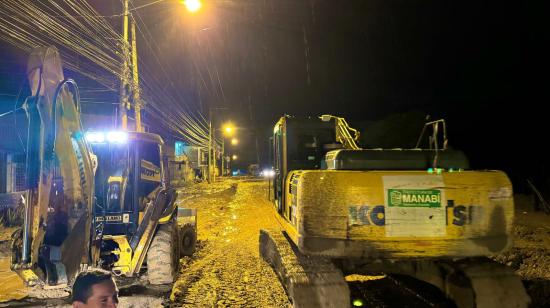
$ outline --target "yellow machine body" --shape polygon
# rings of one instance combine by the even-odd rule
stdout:
[[[354,274],[365,275],[379,274],[408,276],[435,286],[459,307],[528,307],[530,300],[520,279],[512,269],[486,257],[502,252],[511,246],[514,215],[514,202],[511,182],[503,171],[472,170],[465,154],[458,149],[449,149],[444,119],[426,123],[414,148],[360,148],[357,143],[359,134],[341,118],[329,115],[302,118],[285,115],[275,125],[272,138],[273,170],[269,188],[270,200],[274,201],[276,216],[283,228],[260,231],[260,256],[273,267],[294,305],[302,307],[351,307],[351,293],[346,276]]]
[[[132,258],[133,254],[132,250],[128,242],[127,237],[123,235],[113,236],[108,235],[103,238],[106,240],[112,240],[117,243],[119,248],[115,251],[111,252],[118,256],[118,260],[114,263],[113,268],[113,272],[119,275],[131,276],[134,271],[136,267],[136,262],[132,260],[136,260],[136,258]]]
[[[127,277],[138,276],[146,263],[150,284],[170,283],[174,280],[180,254],[180,239],[187,238],[181,254],[192,255],[196,239],[196,219],[184,226],[178,226],[177,192],[171,187],[164,168],[163,141],[159,135],[145,132],[112,131],[84,132],[80,118],[80,105],[76,82],[64,78],[59,52],[53,47],[43,47],[33,51],[29,60],[28,73],[32,95],[25,101],[28,118],[26,173],[27,189],[20,205],[24,211],[24,222],[13,238],[11,268],[29,285],[46,286],[50,288],[61,288],[72,284],[80,271],[92,267],[99,267]],[[196,217],[196,211],[188,209],[179,213],[181,219]],[[154,258],[149,253],[150,247],[156,253]],[[167,257],[160,252],[171,252]]]
[[[291,171],[286,179],[284,215],[286,230],[293,241],[304,254],[341,257],[465,257],[495,254],[507,248],[511,243],[511,229],[514,215],[512,187],[508,177],[501,171],[473,171],[430,173],[423,171],[356,171],[334,170]]]
[[[165,212],[166,214],[162,216],[156,221],[143,222],[147,225],[139,240],[138,244],[133,250],[126,235],[104,235],[103,240],[109,241],[109,240],[113,241],[117,244],[117,248],[108,252],[117,256],[116,261],[112,266],[112,271],[117,275],[122,275],[128,277],[132,277],[139,273],[144,261],[158,225],[166,224],[172,222],[177,214],[177,206],[173,202]],[[139,220],[140,225],[143,221],[143,212],[140,211]]]

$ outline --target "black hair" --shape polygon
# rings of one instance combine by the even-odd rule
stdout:
[[[112,280],[112,275],[110,272],[98,269],[94,269],[89,271],[81,272],[77,277],[73,285],[72,292],[72,301],[79,301],[85,304],[89,298],[92,294],[92,289],[93,285],[109,280],[113,281]]]

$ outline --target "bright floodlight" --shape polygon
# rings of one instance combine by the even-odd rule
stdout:
[[[239,139],[234,138],[231,140],[231,144],[233,145],[237,145],[239,141],[237,140]]]
[[[263,170],[262,174],[265,178],[266,177],[270,178],[274,176],[275,174],[274,170],[270,169],[267,169]]]
[[[238,156],[236,155],[232,155],[232,159],[235,160],[237,160]]]
[[[183,2],[187,9],[189,11],[193,13],[197,12],[202,6],[202,4],[200,0],[184,0]]]
[[[87,132],[85,135],[86,140],[91,143],[101,143],[105,142],[105,137],[103,133],[101,132]]]
[[[126,132],[118,131],[112,131],[107,133],[107,141],[111,143],[124,143],[126,142],[128,137]]]

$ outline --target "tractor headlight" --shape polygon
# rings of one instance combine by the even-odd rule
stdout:
[[[85,135],[86,140],[91,143],[101,143],[105,142],[105,137],[104,133],[100,132],[87,132]]]
[[[106,133],[102,132],[87,132],[85,135],[86,140],[90,143],[105,143],[105,142],[109,143],[122,144],[127,142],[128,136],[127,132],[119,131],[111,131]]]
[[[107,141],[110,143],[126,143],[128,138],[128,136],[126,132],[118,131],[107,132]]]

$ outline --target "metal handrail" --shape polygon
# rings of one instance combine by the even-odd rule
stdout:
[[[361,149],[357,144],[357,139],[358,141],[360,135],[359,131],[349,126],[346,120],[343,118],[330,115],[323,115],[319,117],[322,121],[327,122],[333,119],[335,120],[336,136],[337,141],[343,144],[345,148],[354,150]]]
[[[447,150],[448,141],[446,131],[446,125],[444,119],[440,119],[438,120],[429,122],[425,123],[425,124],[417,141],[415,148],[419,148],[421,142],[427,127],[432,126],[432,134],[429,138],[430,143],[429,144],[429,148],[432,149],[439,150],[438,142],[439,124],[441,123],[443,130],[443,146],[441,150]]]
[[[429,122],[425,123],[425,124],[419,137],[415,148],[419,148],[421,142],[427,127],[432,126],[432,134],[429,138],[429,149],[435,151],[432,165],[433,168],[437,168],[439,160],[439,151],[442,150],[446,150],[448,145],[448,141],[446,131],[446,125],[444,119],[440,119],[438,120]],[[441,150],[439,147],[438,141],[439,127],[440,123],[443,128],[443,144]]]

